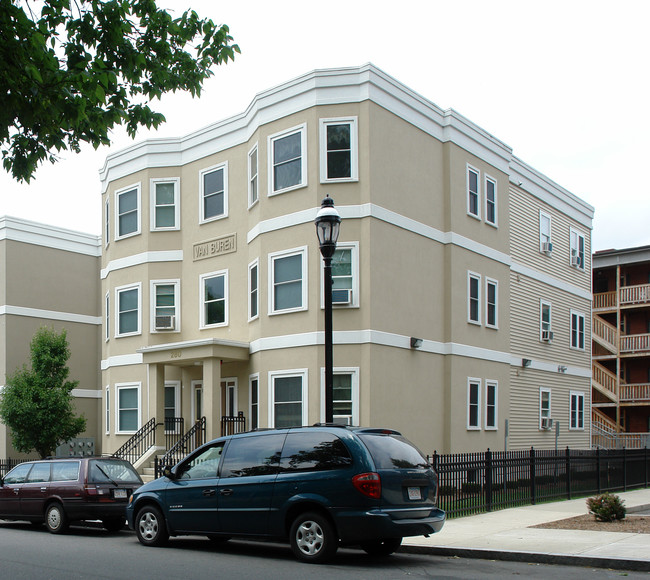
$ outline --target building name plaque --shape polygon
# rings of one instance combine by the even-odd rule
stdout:
[[[221,255],[231,253],[236,251],[236,234],[231,234],[229,235],[199,243],[193,245],[193,261],[196,261]]]

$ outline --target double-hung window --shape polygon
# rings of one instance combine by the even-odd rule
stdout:
[[[550,254],[552,250],[551,233],[551,216],[548,214],[540,211],[539,228],[539,232],[540,252]]]
[[[248,321],[256,319],[259,315],[259,263],[257,259],[248,266],[248,290],[249,294],[248,309]]]
[[[281,193],[307,185],[306,135],[306,125],[302,125],[280,133],[269,136],[269,195]]]
[[[115,192],[116,229],[115,238],[117,240],[139,234],[141,225],[140,224],[140,196],[140,184],[136,184],[119,190]]]
[[[485,178],[485,222],[493,226],[497,226],[497,181],[486,175]]]
[[[249,377],[249,385],[250,395],[249,399],[250,405],[250,429],[255,431],[259,426],[259,375],[256,374]]]
[[[585,236],[572,228],[570,231],[570,261],[571,265],[584,271],[585,265]]]
[[[270,285],[269,290],[269,313],[273,314],[298,311],[307,309],[307,255],[306,248],[300,248],[289,251],[269,254]]]
[[[110,241],[110,199],[108,195],[105,204],[105,226],[104,230],[105,242],[104,240],[105,246],[108,246]]]
[[[277,373],[273,372],[269,373],[270,396],[269,415],[269,426],[280,428],[303,425],[307,424],[307,369]]]
[[[338,244],[332,258],[331,266],[332,270],[332,286],[333,290],[332,297],[333,306],[338,307],[352,306],[359,307],[359,246],[357,242],[345,242]],[[321,282],[321,307],[324,307],[323,285]],[[320,259],[321,267],[321,278],[324,274],[323,263]]]
[[[570,429],[575,430],[584,430],[584,408],[585,396],[583,392],[578,392],[570,391]]]
[[[585,346],[585,318],[584,314],[572,310],[570,314],[571,318],[570,333],[571,339],[570,346],[575,349],[584,350]]]
[[[486,310],[485,314],[486,320],[485,322],[487,327],[494,328],[498,328],[498,283],[496,280],[486,279],[486,297],[485,295]]]
[[[226,269],[221,271],[205,274],[200,277],[200,302],[201,306],[200,327],[205,328],[224,326],[228,325],[228,273]]]
[[[487,380],[485,388],[485,430],[493,430],[497,429],[498,421],[498,385],[497,381],[491,381]]]
[[[151,328],[152,332],[164,330],[179,330],[180,326],[180,311],[179,307],[180,301],[180,280],[157,280],[151,282],[150,302],[152,306],[151,319]]]
[[[141,285],[139,283],[134,285],[120,287],[116,288],[116,336],[119,337],[141,334],[140,318],[141,304]]]
[[[116,408],[116,430],[118,434],[123,433],[134,433],[140,428],[140,383],[116,384],[116,397],[117,401]]]
[[[104,320],[105,324],[105,341],[108,341],[110,338],[110,293],[107,292],[105,296],[105,318]]]
[[[469,378],[468,381],[467,409],[467,430],[479,430],[481,425],[480,408],[481,379]]]
[[[259,197],[258,184],[259,186],[258,175],[258,147],[257,142],[248,154],[248,208],[252,206],[258,201]]]
[[[551,341],[553,338],[551,320],[551,303],[544,301],[540,301],[540,340],[545,341]]]
[[[105,433],[108,434],[110,433],[110,387],[106,385],[105,390]]]
[[[205,169],[200,172],[200,182],[199,186],[200,194],[200,222],[203,223],[226,217],[228,214],[228,165],[225,161],[224,163]]]
[[[549,429],[551,420],[551,393],[550,389],[540,388],[539,419],[539,429]]]
[[[471,323],[480,324],[481,317],[480,306],[480,302],[481,276],[477,274],[469,272],[468,275],[468,321]]]
[[[322,183],[329,182],[357,181],[358,177],[357,117],[344,118],[320,119],[320,178]]]
[[[479,170],[467,165],[467,213],[472,216],[480,219],[480,198],[479,185],[480,181],[479,174],[480,176]]]
[[[359,369],[355,367],[344,368],[344,367],[333,369],[333,419],[335,423],[350,425],[359,425]],[[326,418],[325,368],[321,368],[321,406],[320,419],[324,422]]]
[[[154,179],[150,180],[150,206],[151,210],[150,225],[152,231],[159,231],[178,230],[180,227],[180,180],[177,178],[169,179]]]

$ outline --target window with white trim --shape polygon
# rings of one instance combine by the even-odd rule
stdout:
[[[279,428],[294,426],[299,426],[307,424],[307,369],[282,372],[269,372],[270,401],[269,410],[269,426]]]
[[[480,300],[481,276],[472,272],[468,272],[468,322],[478,324],[480,324],[481,317],[480,306]]]
[[[550,254],[552,250],[551,229],[551,216],[543,211],[540,211],[539,218],[539,234],[540,252]]]
[[[579,312],[571,310],[570,336],[571,336],[570,344],[571,348],[582,350],[585,348],[585,315]]]
[[[257,142],[248,154],[248,208],[252,207],[259,200],[258,161],[258,146]]]
[[[171,382],[165,382],[164,389],[164,430],[169,433],[179,432],[180,425],[179,425],[173,420],[180,416],[180,406],[179,402],[180,390],[180,381],[173,381]]]
[[[480,194],[479,190],[480,176],[480,171],[468,165],[467,168],[467,213],[472,216],[480,219]]]
[[[200,214],[200,222],[203,223],[227,217],[228,213],[228,162],[219,164],[199,171]]]
[[[105,433],[108,434],[110,433],[110,387],[106,385],[105,390]]]
[[[223,270],[216,272],[208,273],[200,276],[200,290],[201,294],[200,299],[201,308],[200,321],[200,328],[208,328],[224,326],[228,325],[228,270]]]
[[[180,178],[167,178],[165,179],[151,179],[150,182],[150,226],[152,231],[167,231],[180,229]]]
[[[248,308],[248,320],[250,321],[256,319],[259,315],[259,261],[256,260],[248,265],[248,291],[249,295]]]
[[[269,161],[269,195],[279,194],[307,185],[306,131],[308,131],[305,124],[268,137]]]
[[[497,226],[497,181],[486,174],[485,179],[485,222],[493,226]]]
[[[116,331],[116,337],[121,337],[141,334],[141,324],[140,320],[141,304],[141,286],[139,282],[138,284],[115,288],[116,296],[116,319],[115,323]]]
[[[250,429],[253,430],[259,428],[259,375],[253,375],[249,377],[249,400],[250,408],[249,412],[250,420]]]
[[[571,228],[570,233],[570,264],[573,266],[583,270],[585,269],[585,237],[579,232]]]
[[[332,269],[333,307],[359,307],[359,246],[358,242],[343,242],[337,244],[337,247],[333,255],[331,265]],[[320,289],[321,293],[321,308],[324,308],[324,296],[323,292],[324,286],[322,282],[324,274],[324,262],[320,259],[321,279]]]
[[[115,239],[118,240],[135,235],[140,234],[141,230],[140,217],[141,198],[140,183],[115,191],[115,198],[116,224]]]
[[[496,381],[486,380],[485,391],[485,430],[496,430],[498,425],[498,382]]]
[[[548,341],[552,340],[552,327],[551,322],[552,306],[550,302],[540,301],[540,340],[544,341]]]
[[[108,246],[110,241],[110,198],[108,195],[105,204],[105,233],[104,231],[105,239],[105,246]]]
[[[358,180],[358,170],[357,117],[349,117],[347,118],[338,118],[320,119],[320,177],[321,183],[354,181]]]
[[[486,278],[485,315],[486,318],[485,323],[487,327],[494,328],[498,328],[498,282],[492,279]]]
[[[122,384],[116,384],[116,430],[117,434],[126,434],[135,433],[140,427],[140,383],[126,383]]]
[[[551,390],[546,388],[540,388],[539,393],[539,429],[546,429],[550,428],[551,414]]]
[[[175,280],[155,280],[151,281],[150,291],[151,317],[150,326],[152,332],[173,330],[180,331],[180,280]]]
[[[269,254],[269,314],[284,313],[307,310],[307,255],[306,247],[287,251]]]
[[[467,402],[467,430],[479,430],[481,426],[481,410],[480,405],[481,379],[471,378],[468,379]]]
[[[570,430],[584,430],[584,414],[585,396],[583,392],[570,391]]]
[[[333,369],[333,419],[335,423],[350,425],[359,425],[359,367],[337,367]],[[321,407],[320,418],[321,422],[325,422],[326,416],[325,369],[321,367]]]
[[[110,294],[108,291],[105,296],[105,317],[104,321],[105,327],[105,341],[109,341],[110,337]]]

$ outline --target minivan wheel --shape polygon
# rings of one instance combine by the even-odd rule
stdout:
[[[64,533],[68,530],[69,524],[68,519],[61,504],[57,503],[52,503],[47,507],[45,517],[45,523],[48,531],[54,534],[60,534]]]
[[[321,563],[330,560],[336,552],[338,547],[338,539],[333,527],[327,518],[315,512],[308,512],[301,515],[294,520],[290,532],[290,542],[292,550],[298,560],[309,563]]]
[[[385,539],[365,542],[361,543],[361,548],[368,554],[375,557],[383,557],[388,556],[395,552],[400,546],[403,538],[387,538]]]
[[[138,512],[135,523],[135,528],[138,539],[144,546],[159,546],[165,543],[169,537],[166,525],[162,514],[159,509],[153,506],[146,506]]]

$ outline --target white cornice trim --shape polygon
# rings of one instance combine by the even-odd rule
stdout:
[[[170,250],[168,251],[154,251],[137,254],[114,260],[108,263],[106,267],[101,270],[100,275],[102,280],[108,277],[109,274],[114,271],[139,265],[160,262],[174,262],[183,260],[183,250]]]
[[[514,273],[520,274],[566,292],[590,302],[592,301],[592,295],[589,290],[583,289],[569,283],[546,274],[524,265],[523,264],[513,263],[511,268]]]
[[[218,339],[214,338],[168,343],[157,345],[145,346],[137,349],[137,353],[165,352],[171,350],[175,350],[184,349],[207,346],[224,346],[249,349],[249,343],[240,341]]]
[[[63,312],[32,308],[8,305],[0,305],[0,315],[9,315],[61,321],[100,326],[102,323],[102,317]]]
[[[100,367],[102,371],[107,370],[110,368],[143,364],[143,355],[138,353],[133,354],[119,355],[110,357],[101,361]]]

